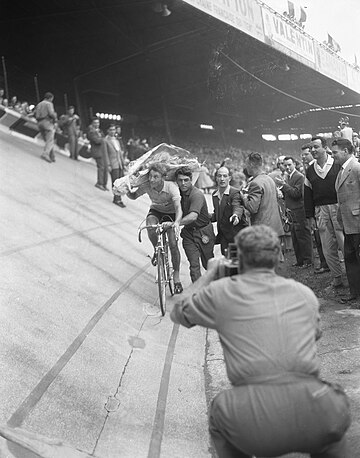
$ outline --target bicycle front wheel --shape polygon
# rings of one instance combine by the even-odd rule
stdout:
[[[161,312],[162,316],[164,316],[166,311],[166,279],[165,266],[164,257],[163,253],[159,250],[157,254],[157,258],[158,280],[158,286],[159,300]]]
[[[166,240],[164,244],[164,255],[166,270],[166,278],[171,296],[175,295],[174,294],[174,285],[173,274],[173,270],[172,266],[170,262],[169,250],[169,246],[167,240]]]

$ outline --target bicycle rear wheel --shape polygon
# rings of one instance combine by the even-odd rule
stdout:
[[[162,251],[158,250],[157,255],[157,261],[158,277],[157,282],[158,280],[158,286],[159,300],[161,312],[162,316],[164,316],[166,311],[166,275],[165,268],[164,255]]]

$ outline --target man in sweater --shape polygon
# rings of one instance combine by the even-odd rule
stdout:
[[[312,234],[313,234],[320,261],[320,265],[315,268],[315,274],[322,274],[330,270],[327,264],[326,260],[324,256],[320,237],[318,229],[316,225],[316,228],[312,230]],[[303,166],[304,172],[304,176],[308,168],[314,160],[314,159],[311,153],[311,147],[310,142],[301,146],[301,155]],[[307,228],[308,226],[311,234],[311,227],[310,229],[308,218],[307,221]]]
[[[316,136],[311,139],[311,152],[314,158],[314,162],[307,168],[304,186],[304,200],[306,216],[309,220],[311,229],[318,227],[324,255],[333,277],[333,281],[332,285],[336,288],[343,286],[341,265],[339,259],[338,250],[344,251],[344,235],[342,229],[337,220],[337,213],[338,209],[337,198],[335,187],[336,178],[341,165],[334,163],[334,159],[327,153],[326,146],[326,140],[322,137]]]
[[[312,251],[312,243],[311,232],[307,223],[305,213],[303,197],[304,177],[300,172],[295,169],[295,161],[291,156],[286,156],[283,162],[287,176],[286,180],[277,177],[274,179],[277,185],[279,185],[284,195],[286,208],[290,209],[293,222],[291,230],[291,234],[296,260],[294,266],[301,267],[308,267],[312,265],[313,256]]]

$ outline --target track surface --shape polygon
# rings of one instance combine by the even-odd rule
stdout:
[[[142,245],[137,242],[137,227],[147,213],[148,200],[126,201],[127,207],[122,209],[112,204],[112,194],[95,189],[96,168],[90,163],[73,161],[59,154],[55,165],[39,160],[40,146],[0,131],[1,201],[1,215],[0,270],[1,274],[0,367],[1,373],[0,424],[23,428],[50,438],[59,438],[74,447],[100,457],[176,457],[209,457],[204,374],[205,330],[179,330],[168,318],[159,318],[154,270],[147,256],[152,250],[145,236]],[[183,283],[189,283],[187,266],[183,258]],[[15,456],[25,456],[17,449],[10,447]]]

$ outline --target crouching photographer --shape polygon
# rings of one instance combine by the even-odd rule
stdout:
[[[307,453],[314,458],[347,458],[345,433],[350,424],[349,401],[341,388],[319,379],[319,363],[316,356],[316,341],[321,335],[319,324],[319,304],[313,292],[303,284],[278,276],[275,272],[280,253],[279,235],[266,225],[246,227],[235,236],[239,261],[239,274],[218,278],[224,260],[209,261],[208,271],[190,287],[181,300],[176,303],[171,313],[171,320],[189,328],[196,325],[217,329],[221,342],[228,376],[233,387],[218,394],[212,402],[209,414],[209,430],[219,458],[274,457],[293,452]]]

